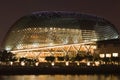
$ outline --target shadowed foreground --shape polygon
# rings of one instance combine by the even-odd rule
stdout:
[[[60,67],[56,66],[47,67],[31,66],[1,66],[0,69],[0,74],[3,75],[13,75],[22,74],[20,75],[29,74],[27,75],[33,74],[37,74],[35,75],[40,74],[119,74],[120,72],[120,66],[112,65],[102,65],[100,66],[92,66],[80,67],[74,66],[76,67],[71,66],[73,67],[69,66]]]

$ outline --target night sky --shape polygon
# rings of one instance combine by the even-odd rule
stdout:
[[[29,14],[33,12],[40,11],[71,11],[76,12],[87,13],[95,15],[100,16],[108,20],[116,26],[119,30],[120,33],[120,0],[0,0],[0,37],[1,35],[0,39],[0,43],[1,43],[6,33],[13,23],[21,17],[25,15]]]

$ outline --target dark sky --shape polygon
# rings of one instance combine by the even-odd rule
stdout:
[[[111,22],[120,30],[120,0],[0,0],[0,37],[1,35],[0,39],[0,43],[2,42],[3,38],[11,25],[18,19],[22,16],[29,14],[36,11],[70,11],[86,13],[92,14],[103,17],[104,18],[110,21]]]

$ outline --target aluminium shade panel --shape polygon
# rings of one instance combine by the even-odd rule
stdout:
[[[2,48],[9,50],[27,49],[32,48],[43,47],[48,46],[52,46],[68,44],[77,44],[81,43],[98,41],[105,40],[116,39],[120,36],[119,35],[114,25],[112,24],[108,21],[103,18],[96,16],[87,14],[70,12],[65,12],[55,11],[51,12],[45,11],[39,11],[41,12],[36,12],[22,17],[13,24],[6,35],[2,45]]]

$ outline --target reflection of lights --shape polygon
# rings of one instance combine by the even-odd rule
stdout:
[[[69,64],[69,62],[66,62],[65,65],[68,66]]]
[[[51,65],[54,66],[55,64],[56,63],[52,62]]]
[[[114,57],[118,57],[118,53],[113,53],[112,56]]]
[[[50,27],[50,31],[51,30],[54,28]]]
[[[62,30],[66,30],[64,27]]]
[[[21,62],[21,66],[25,66],[25,62]]]
[[[106,57],[110,58],[111,56],[112,55],[107,53],[106,56]]]
[[[100,56],[99,54],[100,58],[104,58],[105,56],[105,54],[100,54]]]

